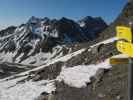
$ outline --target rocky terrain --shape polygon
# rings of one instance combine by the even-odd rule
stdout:
[[[41,18],[31,17],[26,23],[21,25],[17,27],[10,27],[6,29],[1,31],[0,44],[0,100],[127,100],[127,79],[128,65],[111,65],[109,62],[109,58],[118,56],[119,57],[128,57],[125,55],[121,55],[117,50],[115,46],[117,39],[113,36],[115,36],[115,25],[128,25],[128,23],[132,21],[132,14],[133,2],[130,0],[124,8],[121,13],[115,21],[109,26],[100,18],[95,16],[95,18],[88,16],[78,21],[77,22],[66,18],[57,19]]]

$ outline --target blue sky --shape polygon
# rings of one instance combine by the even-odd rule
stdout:
[[[0,0],[0,29],[12,25],[18,25],[27,21],[31,16],[44,17],[57,18],[66,17],[77,20],[85,16],[100,16],[104,18],[106,22],[111,23],[109,22],[113,21],[120,12],[123,7],[126,3],[126,0]]]

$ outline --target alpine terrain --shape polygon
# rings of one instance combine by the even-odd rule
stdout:
[[[5,29],[0,31],[0,100],[127,100],[127,65],[112,65],[108,62],[110,57],[122,57],[127,58],[127,56],[119,53],[116,48],[115,45],[117,38],[115,38],[115,27],[118,25],[128,25],[129,22],[132,22],[133,10],[133,1],[129,1],[114,22],[109,25],[100,17],[95,17],[87,16],[77,21],[72,20],[64,17],[60,19],[51,19],[47,17],[42,18],[38,18],[33,16],[26,22],[18,26],[11,26]]]

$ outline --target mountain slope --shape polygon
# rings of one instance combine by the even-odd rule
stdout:
[[[93,90],[89,90],[85,92],[85,91],[81,89],[87,89],[87,87],[91,87],[90,83],[94,81],[90,78],[93,76],[101,69],[100,73],[104,73],[102,75],[109,70],[111,66],[110,66],[108,61],[108,57],[112,56],[118,53],[114,46],[114,38],[111,39],[107,40],[97,44],[90,46],[88,44],[88,47],[79,49],[59,58],[52,60],[41,66],[36,67],[31,69],[27,69],[27,71],[22,72],[18,74],[13,75],[4,79],[0,80],[0,87],[2,91],[1,94],[1,100],[6,100],[7,98],[10,100],[15,100],[13,99],[22,100],[33,100],[35,99],[40,100],[36,98],[43,98],[50,95],[55,95],[53,96],[59,99],[57,100],[81,100],[81,99],[85,100],[88,98],[90,98],[89,95],[85,98],[83,99],[81,93],[80,95],[81,91],[85,97],[88,92]],[[58,93],[54,94],[48,94],[50,93],[54,93],[51,91],[55,91]],[[76,91],[80,97],[78,97],[78,95],[73,95]],[[64,89],[65,90],[69,91],[64,94],[63,94]],[[62,84],[62,81],[64,85],[60,85]],[[96,84],[98,84],[97,81]],[[12,91],[17,91],[15,92]]]
[[[57,56],[62,56],[63,52],[68,51],[70,51],[64,48],[66,47],[62,45],[65,45],[75,43],[80,43],[89,41],[98,37],[98,33],[100,32],[107,27],[106,23],[100,18],[86,17],[79,21],[86,24],[82,27],[80,27],[80,23],[78,23],[72,20],[65,18],[64,17],[58,20],[55,19],[51,20],[49,18],[45,17],[46,18],[41,18],[31,17],[26,23],[21,25],[16,28],[17,27],[10,27],[6,29],[1,31],[0,44],[0,54],[1,58],[0,61],[3,62],[10,62],[27,64],[34,65],[40,65],[46,63],[48,59],[51,59]]]

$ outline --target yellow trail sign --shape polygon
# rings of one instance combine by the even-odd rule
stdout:
[[[130,57],[133,57],[133,44],[128,42],[122,41],[117,41],[117,45],[116,43],[117,47],[118,51],[119,51],[124,54],[126,54]]]
[[[126,54],[130,57],[132,58],[129,58],[129,65],[128,72],[129,70],[128,77],[128,100],[133,100],[133,43],[132,39],[133,41],[132,30],[130,27],[119,26],[116,28],[117,34],[118,35],[116,35],[119,40],[117,42],[117,46],[116,44],[118,51],[119,51],[124,54]],[[128,61],[127,61],[124,59],[110,59],[110,63],[115,64],[119,64],[128,62]]]
[[[119,39],[123,39],[131,43],[132,41],[132,31],[130,27],[121,26],[117,26],[116,29],[116,33],[117,31],[116,37]]]
[[[119,64],[128,64],[129,62],[128,58],[110,58],[109,60],[110,64],[114,65]]]

